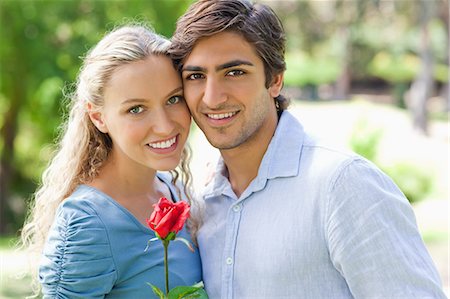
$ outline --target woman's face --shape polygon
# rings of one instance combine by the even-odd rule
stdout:
[[[182,83],[169,58],[162,55],[153,55],[143,60],[127,64],[116,69],[104,91],[104,106],[96,113],[90,112],[91,119],[100,131],[108,133],[113,142],[111,157],[115,162],[136,163],[157,170],[170,170],[175,168],[179,163],[184,145],[188,136],[191,120],[189,111],[183,97]]]

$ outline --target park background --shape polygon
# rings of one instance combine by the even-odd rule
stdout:
[[[284,91],[292,100],[291,111],[316,135],[352,149],[374,162],[394,179],[412,203],[422,236],[437,266],[447,292],[449,285],[449,106],[449,9],[447,0],[320,0],[278,1],[265,1],[280,15],[287,33],[287,67]],[[66,112],[63,89],[69,90],[76,77],[83,55],[111,28],[130,21],[149,23],[160,33],[168,37],[172,35],[176,20],[191,2],[187,0],[94,0],[0,0],[0,298],[24,298],[30,291],[26,255],[13,248],[41,174],[52,155],[60,126]],[[195,187],[200,189],[206,173],[207,162],[217,159],[219,153],[209,146],[201,132],[193,125],[190,143],[193,153],[192,167]]]

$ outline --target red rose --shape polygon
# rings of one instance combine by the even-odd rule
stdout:
[[[170,232],[174,232],[176,234],[182,229],[184,224],[189,217],[189,213],[190,207],[188,203],[181,201],[174,203],[163,197],[159,201],[158,203],[153,205],[154,206],[154,210],[149,219],[147,219],[147,223],[150,228],[157,233],[157,234],[161,239],[165,239],[169,234]]]

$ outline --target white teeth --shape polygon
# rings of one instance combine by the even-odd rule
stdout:
[[[213,114],[207,114],[208,117],[214,119],[218,120],[226,118],[229,118],[235,115],[237,113],[235,112],[228,112],[230,113]]]
[[[170,139],[165,141],[153,143],[149,143],[148,145],[152,148],[163,149],[171,147],[176,141],[176,137],[174,137]]]

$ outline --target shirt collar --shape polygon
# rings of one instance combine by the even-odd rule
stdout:
[[[300,156],[304,140],[304,131],[302,126],[296,118],[288,111],[284,111],[281,116],[274,135],[262,160],[259,168],[257,177],[252,182],[245,192],[242,194],[241,198],[264,188],[268,179],[272,179],[280,177],[285,177],[296,176],[299,170]],[[227,176],[227,170],[221,156],[216,166],[216,174],[212,182],[207,186],[204,194],[205,198],[218,196],[227,191],[229,183]]]
[[[258,173],[258,177],[269,179],[280,177],[285,177],[296,176],[299,170],[300,156],[304,140],[304,133],[302,125],[298,121],[290,112],[284,111],[281,116],[275,133],[263,158]]]

